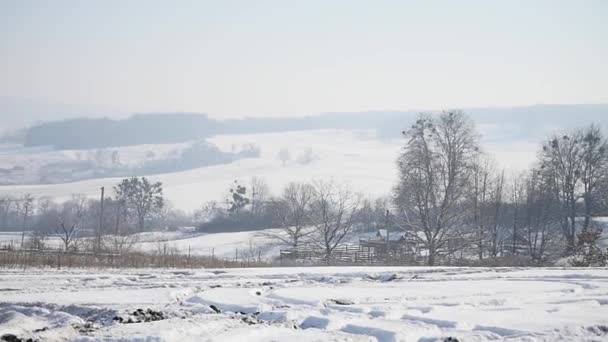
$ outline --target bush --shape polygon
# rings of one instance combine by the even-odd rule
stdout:
[[[242,211],[233,213],[229,215],[220,215],[213,218],[207,222],[204,222],[198,225],[197,230],[200,232],[210,233],[233,232],[260,230],[274,227],[276,225],[272,216],[268,213],[260,215],[255,215],[248,211]]]
[[[597,245],[597,241],[601,238],[602,229],[594,229],[579,233],[578,236],[578,241],[574,253],[570,259],[569,263],[573,266],[577,267],[604,266],[608,266],[608,250],[602,251]]]

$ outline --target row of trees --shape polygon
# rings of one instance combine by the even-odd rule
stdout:
[[[600,129],[593,125],[550,136],[540,146],[537,160],[529,170],[517,173],[504,171],[480,146],[480,137],[473,122],[463,112],[446,112],[437,116],[423,115],[403,134],[407,140],[398,158],[399,181],[392,195],[374,200],[364,200],[361,196],[334,182],[289,183],[277,198],[269,196],[268,186],[260,178],[254,178],[250,188],[235,183],[224,209],[216,203],[206,206],[209,219],[199,227],[204,231],[244,230],[280,227],[275,233],[265,233],[278,241],[295,248],[303,246],[323,250],[327,257],[355,230],[373,230],[390,227],[401,231],[409,240],[418,242],[424,249],[428,264],[433,265],[455,255],[482,260],[523,255],[540,264],[563,256],[576,256],[581,264],[596,263],[607,256],[596,247],[602,229],[593,218],[608,214],[608,142]]]
[[[520,174],[507,175],[504,170],[499,170],[489,156],[480,149],[479,136],[472,121],[462,112],[447,112],[437,116],[421,115],[414,125],[403,133],[407,141],[398,159],[398,165],[400,178],[394,195],[395,222],[412,238],[423,244],[428,251],[428,265],[436,264],[437,258],[459,252],[475,250],[479,260],[488,257],[495,258],[502,255],[524,253],[540,263],[549,257],[588,254],[591,249],[597,252],[596,243],[600,236],[600,229],[593,221],[593,217],[605,214],[608,184],[608,143],[599,128],[593,125],[561,134],[554,134],[543,144],[533,168]]]
[[[143,231],[149,227],[154,228],[163,227],[169,222],[179,222],[184,220],[185,215],[166,206],[163,196],[162,183],[152,182],[146,178],[132,177],[123,180],[113,188],[113,195],[98,200],[89,198],[83,195],[73,195],[68,201],[58,202],[49,197],[35,198],[28,194],[20,197],[2,196],[0,200],[0,227],[7,231],[22,230],[20,248],[44,248],[44,242],[48,236],[55,236],[60,239],[65,250],[79,249],[80,237],[86,236],[90,248],[97,250],[104,249],[110,241],[114,249],[123,247],[128,240],[116,238],[128,236],[130,233]]]
[[[292,182],[286,185],[278,197],[271,196],[266,183],[262,179],[253,177],[250,188],[236,182],[230,190],[224,209],[215,202],[207,203],[197,216],[206,221],[199,226],[199,230],[209,232],[232,230],[240,230],[263,229],[271,227],[277,228],[272,231],[264,230],[261,234],[291,248],[307,247],[321,250],[329,261],[335,249],[342,245],[354,230],[364,228],[365,218],[370,222],[375,220],[372,216],[374,212],[373,206],[369,200],[364,200],[360,194],[353,192],[344,184],[332,181]]]
[[[410,241],[416,241],[423,249],[429,265],[433,265],[455,255],[466,258],[495,259],[507,256],[524,255],[538,263],[564,256],[575,256],[574,260],[582,264],[597,263],[607,256],[596,245],[602,231],[593,218],[608,214],[608,142],[600,129],[593,125],[550,136],[540,147],[537,160],[530,170],[518,173],[504,171],[480,148],[480,138],[471,119],[462,112],[446,112],[436,116],[421,115],[409,129],[403,132],[406,141],[397,161],[399,179],[392,194],[383,198],[367,199],[337,181],[292,182],[286,185],[278,196],[272,196],[268,184],[261,178],[253,177],[248,185],[235,181],[228,190],[224,202],[207,202],[193,217],[169,208],[163,197],[162,184],[138,177],[125,179],[114,187],[112,195],[101,201],[78,196],[61,204],[46,198],[0,198],[0,225],[14,231],[16,227],[61,237],[65,249],[75,248],[77,236],[87,235],[95,238],[95,248],[103,249],[103,236],[124,237],[130,233],[170,226],[199,224],[198,229],[205,233],[278,228],[264,235],[293,248],[307,247],[323,251],[328,262],[336,249],[347,241],[350,234],[361,231],[373,231],[383,228],[400,231]]]

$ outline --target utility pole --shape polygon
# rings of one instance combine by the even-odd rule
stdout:
[[[386,230],[386,240],[387,252],[387,256],[391,255],[390,254],[390,234],[389,217],[390,213],[389,210],[386,210],[385,226]]]
[[[98,252],[101,248],[101,239],[103,226],[103,222],[104,202],[104,192],[105,190],[103,186],[99,189],[101,190],[100,207],[99,227],[97,237],[97,246]]]

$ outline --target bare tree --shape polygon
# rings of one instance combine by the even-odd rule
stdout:
[[[312,197],[310,207],[309,218],[314,228],[313,243],[324,251],[325,259],[328,265],[331,261],[332,255],[335,249],[343,244],[345,239],[353,228],[355,218],[361,202],[361,196],[353,193],[344,186],[331,182],[326,182],[318,181],[313,183]]]
[[[291,182],[284,189],[282,195],[278,200],[275,210],[275,214],[280,225],[280,231],[267,233],[268,236],[292,247],[297,248],[303,243],[303,239],[311,233],[307,228],[310,224],[309,215],[309,207],[313,199],[314,189],[312,185],[304,183],[299,183]]]
[[[268,184],[263,178],[254,176],[251,180],[251,187],[250,185],[251,193],[251,201],[250,199],[251,207],[251,213],[255,216],[259,217],[264,210],[264,206],[268,198],[270,191]]]
[[[488,228],[488,203],[490,200],[490,190],[495,170],[494,165],[487,155],[479,154],[474,160],[471,166],[472,174],[472,190],[470,194],[472,199],[473,223],[477,230],[477,236],[478,257],[481,261],[484,256],[484,242],[486,238],[486,231]]]
[[[528,254],[534,260],[540,263],[545,260],[550,243],[555,242],[557,235],[552,227],[559,221],[558,211],[562,209],[557,199],[554,195],[554,185],[550,182],[537,171],[533,169],[525,181],[525,202],[523,206],[523,214],[526,216],[522,223],[523,227],[523,234],[527,243],[528,250]]]
[[[581,138],[579,133],[573,133],[570,135],[564,135],[561,137],[555,135],[544,145],[540,156],[541,169],[544,171],[543,176],[551,182],[554,193],[561,206],[560,215],[560,223],[566,242],[566,253],[570,253],[574,250],[576,234],[576,207],[578,198],[577,189],[577,183],[579,183],[581,175],[581,152],[579,142]]]
[[[282,166],[285,167],[288,161],[289,162],[291,159],[291,155],[288,149],[287,148],[283,148],[278,152],[277,157],[282,163]]]
[[[54,234],[61,239],[64,246],[64,250],[67,251],[74,248],[80,231],[82,227],[82,222],[84,218],[86,207],[85,209],[86,199],[84,196],[75,195],[70,201],[63,203],[57,214],[57,222],[54,230]]]
[[[608,163],[608,144],[597,126],[592,125],[584,129],[578,129],[563,135],[554,134],[543,147],[539,155],[542,175],[552,186],[553,192],[562,208],[558,213],[562,233],[566,242],[566,254],[571,254],[576,247],[578,203],[582,199],[584,206],[584,220],[582,224],[582,231],[586,232],[591,221],[593,209],[597,202],[595,194],[601,183],[606,177],[606,171]]]
[[[0,199],[0,227],[7,229],[11,223],[11,219],[12,213],[15,209],[17,205],[18,201],[13,197],[9,195],[3,195]]]
[[[398,209],[401,225],[405,232],[422,243],[428,251],[427,265],[434,265],[438,255],[452,253],[457,247],[453,245],[467,240],[462,230],[469,214],[468,193],[471,182],[471,165],[478,153],[478,135],[471,120],[461,112],[444,112],[437,117],[422,115],[405,135],[408,139],[398,160],[400,179],[396,189],[395,203]]]
[[[510,205],[512,206],[511,239],[511,254],[513,255],[517,254],[517,248],[520,238],[520,234],[519,229],[522,223],[521,219],[523,211],[521,209],[525,203],[526,191],[525,192],[526,174],[514,174],[510,179]]]
[[[305,165],[309,164],[318,159],[318,156],[314,154],[312,148],[306,148],[297,158],[297,162],[300,164]]]
[[[390,197],[379,197],[372,201],[372,200],[366,198],[361,203],[360,208],[355,219],[357,224],[360,225],[361,231],[366,232],[376,232],[380,229],[386,227],[386,211],[391,209],[390,204],[391,200]]]
[[[34,203],[34,198],[33,196],[29,194],[25,194],[22,198],[20,202],[21,208],[23,215],[22,227],[21,248],[23,248],[24,244],[25,236],[27,228],[27,221],[33,209]]]
[[[602,185],[608,181],[608,142],[597,125],[591,125],[582,131],[582,151],[581,155],[582,159],[582,164],[581,181],[583,186],[584,214],[584,219],[582,232],[586,233],[590,225],[592,216],[595,210],[599,209],[602,196],[601,191]]]
[[[119,232],[119,234],[113,234],[105,236],[103,240],[104,249],[111,251],[113,253],[122,254],[131,252],[138,240],[137,235],[133,234],[128,234],[123,232]]]
[[[214,218],[222,215],[226,215],[226,212],[220,205],[217,201],[208,201],[203,204],[194,214],[194,220],[197,222],[208,222]]]
[[[490,253],[491,257],[496,258],[499,253],[499,245],[501,244],[503,235],[500,234],[499,227],[501,220],[501,211],[503,203],[503,197],[505,177],[504,170],[501,173],[495,180],[491,195],[491,199],[490,203],[491,209],[492,221],[490,229],[491,232],[490,237]]]

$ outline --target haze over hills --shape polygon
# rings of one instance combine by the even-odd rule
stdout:
[[[0,98],[0,116],[5,126],[14,128],[33,125],[20,131],[12,141],[29,146],[41,146],[50,145],[60,149],[75,149],[96,148],[142,144],[176,143],[205,138],[218,134],[243,134],[325,129],[368,129],[375,130],[379,138],[399,138],[401,130],[408,126],[420,111],[377,111],[326,113],[301,117],[255,117],[219,120],[205,114],[189,113],[163,113],[137,114],[122,120],[125,114],[113,113],[106,115],[94,110],[86,111],[74,106],[54,106],[37,112],[34,105],[20,105],[5,98]],[[566,129],[580,125],[583,117],[585,122],[594,122],[608,127],[608,104],[579,104],[575,105],[539,105],[519,107],[494,107],[461,109],[474,119],[487,142],[506,142],[516,139],[539,140],[549,131]]]
[[[105,116],[117,118],[128,116],[126,111],[108,108],[101,106],[89,106],[63,103],[37,98],[20,98],[16,97],[0,96],[0,133],[4,133],[14,130],[30,126],[38,123],[80,117],[101,117]]]
[[[11,142],[0,150],[3,157],[0,168],[3,173],[1,192],[45,194],[67,199],[73,193],[95,194],[100,186],[112,186],[118,177],[146,175],[164,182],[170,200],[181,208],[194,209],[204,200],[219,199],[232,179],[248,180],[252,175],[271,179],[271,187],[277,189],[293,179],[329,178],[340,173],[342,179],[354,185],[359,184],[362,192],[385,193],[394,185],[395,159],[403,141],[400,133],[415,121],[419,111],[368,111],[347,113],[327,113],[305,117],[218,119],[203,114],[189,113],[168,113],[138,114],[122,119],[100,118],[89,112],[87,116],[40,123],[24,129],[17,135],[4,138]],[[515,171],[527,169],[534,160],[540,144],[549,132],[583,126],[593,122],[608,128],[608,104],[588,104],[584,105],[539,105],[523,107],[499,107],[464,109],[476,123],[482,136],[482,147],[504,168]],[[277,157],[281,149],[289,149],[293,161],[283,167]],[[196,189],[197,196],[185,195]]]

